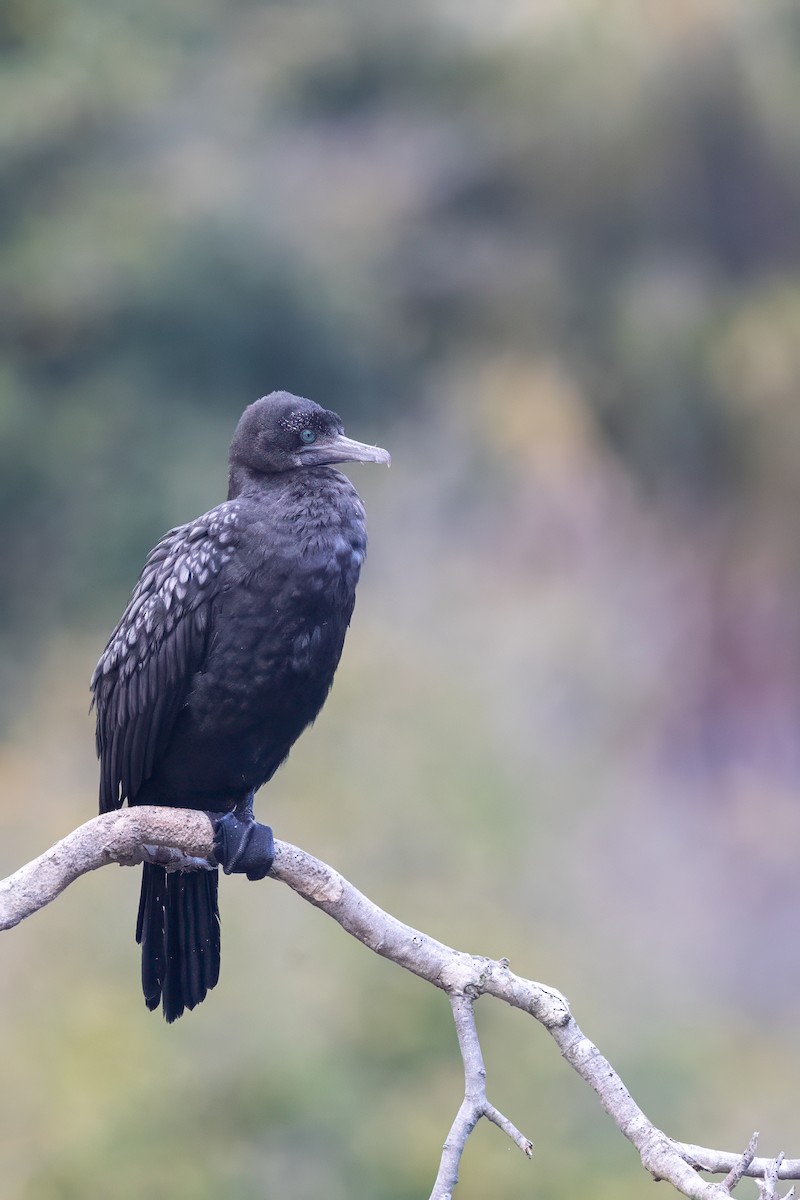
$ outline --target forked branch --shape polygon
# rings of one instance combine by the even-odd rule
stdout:
[[[533,1143],[488,1101],[486,1093],[486,1074],[475,1022],[473,997],[462,993],[457,993],[450,996],[465,1076],[465,1091],[464,1098],[443,1147],[439,1169],[430,1200],[449,1200],[458,1181],[458,1172],[461,1158],[467,1139],[481,1117],[486,1117],[508,1135],[529,1159],[533,1154]]]
[[[741,1177],[757,1178],[763,1197],[776,1197],[778,1179],[800,1179],[800,1159],[755,1158],[755,1138],[743,1153],[724,1152],[671,1140],[644,1115],[609,1062],[579,1028],[564,997],[555,989],[514,974],[505,959],[494,960],[458,951],[389,916],[332,868],[297,847],[276,840],[272,876],[333,918],[342,928],[370,949],[446,992],[452,1005],[465,1073],[464,1099],[446,1141],[431,1200],[448,1200],[456,1184],[461,1155],[468,1136],[482,1116],[497,1124],[530,1158],[533,1144],[486,1099],[484,1066],[474,1019],[474,1001],[486,994],[531,1014],[548,1031],[565,1059],[596,1093],[601,1105],[639,1153],[643,1165],[655,1179],[666,1180],[690,1200],[726,1200]],[[0,930],[11,928],[53,900],[81,875],[112,862],[128,865],[154,860],[182,870],[208,867],[213,852],[212,825],[206,814],[187,810],[139,807],[95,817],[0,883]],[[722,1183],[703,1179],[700,1172],[726,1175]]]

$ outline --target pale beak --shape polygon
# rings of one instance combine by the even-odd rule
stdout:
[[[385,449],[354,440],[338,433],[330,439],[326,438],[301,450],[298,457],[304,465],[321,465],[350,462],[369,462],[389,465],[392,457]]]

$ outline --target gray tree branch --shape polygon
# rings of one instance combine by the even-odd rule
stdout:
[[[600,1104],[638,1152],[645,1168],[657,1179],[666,1180],[690,1200],[728,1200],[732,1187],[744,1176],[760,1179],[764,1196],[776,1196],[777,1179],[800,1179],[800,1159],[756,1158],[754,1139],[743,1153],[730,1153],[674,1141],[644,1115],[609,1062],[579,1028],[564,997],[555,989],[514,974],[505,959],[495,960],[455,950],[388,915],[332,868],[295,846],[276,840],[272,876],[333,918],[343,929],[372,950],[447,993],[452,1006],[465,1074],[464,1099],[446,1140],[431,1200],[448,1200],[457,1181],[460,1158],[468,1136],[482,1116],[497,1124],[530,1158],[533,1144],[487,1101],[484,1066],[474,1018],[474,1001],[487,994],[531,1015],[549,1032],[566,1061],[597,1094]],[[128,866],[151,860],[176,869],[209,867],[213,853],[212,827],[207,814],[186,810],[138,807],[99,816],[76,829],[40,856],[0,883],[0,930],[9,929],[54,900],[70,884],[85,873],[113,862]],[[722,1182],[704,1180],[698,1172],[727,1175]]]

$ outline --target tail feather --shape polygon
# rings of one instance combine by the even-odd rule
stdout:
[[[162,1002],[165,1019],[170,1022],[201,1002],[218,981],[220,961],[220,934],[218,904],[218,871],[169,872],[152,864],[144,864],[136,937],[142,948],[142,986],[147,1007],[153,1011]]]

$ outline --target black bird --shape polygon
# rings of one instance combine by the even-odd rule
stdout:
[[[95,670],[91,684],[96,711],[101,813],[118,808],[123,802],[193,808],[215,813],[215,856],[222,868],[262,879],[273,862],[272,832],[253,820],[253,792],[271,778],[302,731],[316,718],[331,686],[354,605],[355,590],[366,549],[365,512],[356,490],[332,464],[353,461],[390,463],[387,451],[345,438],[340,417],[310,401],[276,391],[247,407],[239,421],[230,449],[228,500],[197,519],[168,532],[149,554],[128,605]],[[142,984],[148,1009],[162,1007],[168,1022],[200,1003],[219,978],[218,870],[167,873],[161,866],[144,865],[136,937],[142,948]]]

